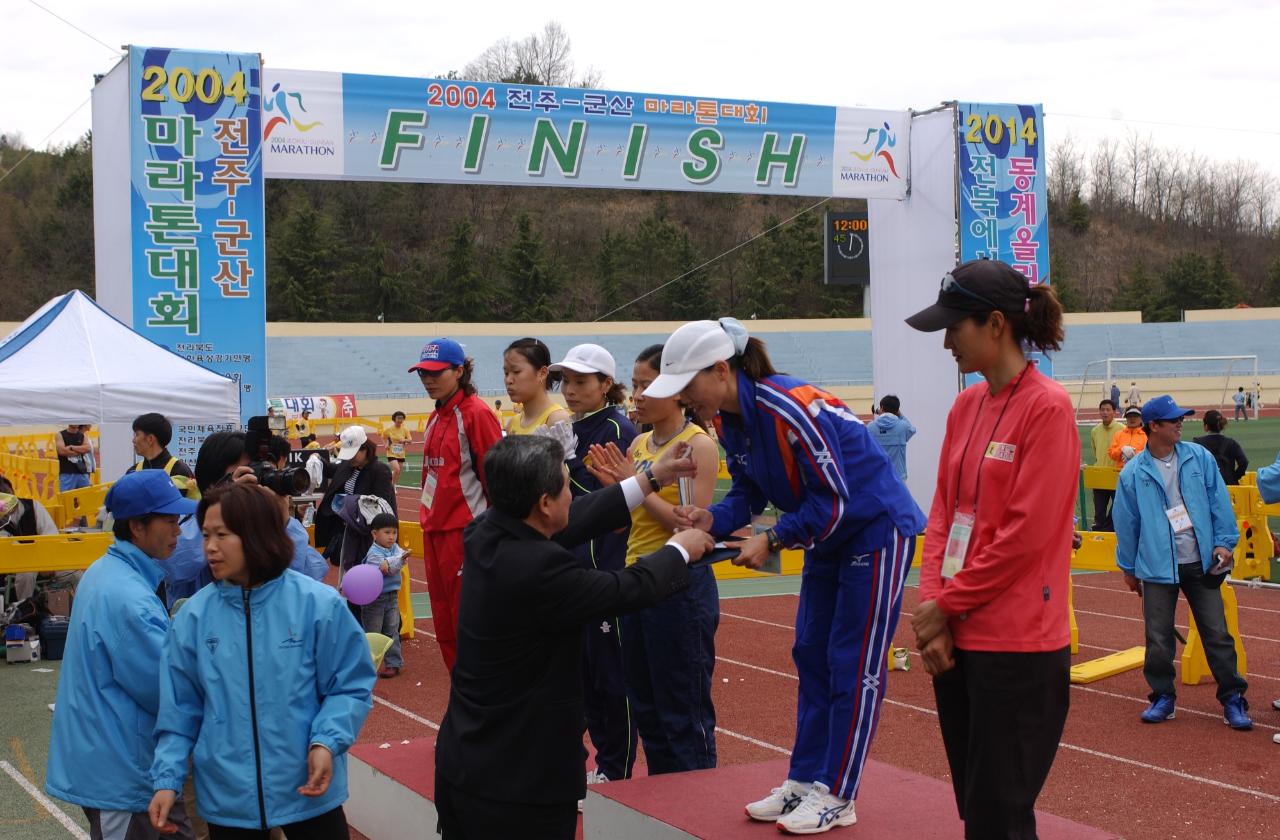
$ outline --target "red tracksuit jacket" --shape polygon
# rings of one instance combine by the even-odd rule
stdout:
[[[466,396],[460,388],[448,401],[438,404],[425,432],[420,522],[424,531],[442,531],[462,528],[488,507],[487,494],[483,482],[483,460],[486,453],[502,436],[500,425],[492,410],[477,395]]]

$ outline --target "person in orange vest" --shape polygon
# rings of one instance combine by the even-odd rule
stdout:
[[[1106,452],[1116,468],[1121,469],[1135,456],[1146,448],[1147,442],[1147,436],[1143,428],[1141,408],[1134,406],[1129,406],[1125,412],[1125,427],[1115,434]]]

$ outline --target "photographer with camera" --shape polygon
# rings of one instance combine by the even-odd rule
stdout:
[[[339,515],[347,496],[375,495],[383,499],[393,512],[397,510],[397,500],[390,467],[377,459],[377,444],[369,438],[363,426],[355,425],[343,429],[339,436],[339,448],[334,458],[338,461],[318,507],[315,520],[315,544],[329,561],[345,570],[361,563],[372,542],[370,532],[347,527]]]

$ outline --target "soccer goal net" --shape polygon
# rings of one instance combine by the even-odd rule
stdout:
[[[1235,405],[1234,395],[1243,389],[1246,409],[1251,417],[1257,418],[1261,399],[1257,355],[1110,357],[1087,363],[1078,386],[1076,405],[1077,420],[1097,417],[1097,402],[1113,395],[1113,383],[1119,391],[1119,409],[1123,410],[1137,396],[1138,404],[1159,394],[1170,393],[1180,405],[1199,408],[1216,408],[1233,412]]]

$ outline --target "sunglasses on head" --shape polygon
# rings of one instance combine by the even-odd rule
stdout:
[[[966,288],[956,280],[951,273],[946,273],[942,279],[940,287],[943,292],[958,292],[992,307],[994,311],[1002,308],[989,299]]]

